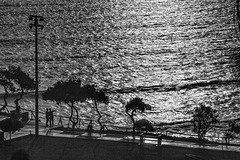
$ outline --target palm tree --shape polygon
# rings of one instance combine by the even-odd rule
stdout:
[[[151,110],[151,106],[144,103],[141,98],[136,97],[136,98],[131,99],[126,105],[125,107],[126,111],[125,111],[127,115],[131,118],[133,125],[133,133],[135,133],[135,127],[136,129],[135,122],[134,116],[137,111],[138,110],[142,112],[144,112],[146,110]]]

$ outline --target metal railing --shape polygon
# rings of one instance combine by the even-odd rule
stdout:
[[[197,138],[198,138],[197,134],[191,134],[173,131],[163,130],[162,131],[160,126],[155,126],[155,129],[158,130],[154,133],[157,134],[152,136],[145,134],[143,135],[145,136],[158,138],[160,142],[161,141],[158,136],[161,135],[169,136],[169,134],[172,135],[180,135],[176,137],[184,138],[188,137]],[[104,127],[105,131],[112,130],[120,131],[121,133],[125,133],[125,135],[128,135],[131,131],[129,130],[132,130],[132,127],[126,126],[118,126],[110,124],[108,124],[104,122],[101,123],[105,126]],[[69,117],[55,114],[54,117],[56,117],[55,122],[53,123],[57,124],[58,127],[65,127],[69,128],[70,122]],[[93,119],[83,118],[79,118],[79,120],[77,126],[78,129],[86,129],[90,121],[97,122],[97,121]],[[30,119],[35,119],[35,112],[34,110],[22,108],[21,110],[23,111],[30,112]],[[212,139],[214,138],[222,141],[222,140],[227,138],[228,137],[222,136],[216,136],[218,137],[210,136],[204,136],[207,138]],[[47,113],[39,111],[39,119],[44,121],[45,119],[45,114]],[[240,140],[240,138],[238,137],[234,137],[234,139],[239,140]],[[10,108],[17,108],[14,106],[7,106]],[[166,138],[167,137],[163,138],[166,139]],[[77,117],[72,117],[75,118]],[[61,123],[59,122],[62,121]]]

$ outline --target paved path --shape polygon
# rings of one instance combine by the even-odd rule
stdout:
[[[70,132],[66,132],[59,130],[51,129],[51,131],[48,127],[46,128],[44,123],[40,122],[39,125],[39,135],[52,136],[59,137],[82,138],[107,140],[116,141],[122,141],[129,142],[140,143],[140,137],[136,136],[134,140],[131,135],[115,134],[109,134],[89,133],[84,131],[80,132],[76,132],[73,134]],[[215,145],[208,145],[202,146],[198,144],[191,142],[187,142],[177,141],[167,140],[163,139],[161,144],[163,145],[167,145],[183,147],[200,148],[229,151],[235,151],[240,152],[240,147],[238,146]],[[31,120],[18,132],[13,133],[11,136],[12,139],[20,137],[31,134],[35,134],[35,120]],[[153,145],[157,146],[158,142],[157,136],[156,138],[154,138],[144,137],[144,141],[143,145]],[[10,138],[9,133],[4,133],[5,140],[9,140]],[[0,121],[7,117],[0,116]]]

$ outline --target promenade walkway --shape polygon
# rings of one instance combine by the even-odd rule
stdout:
[[[50,129],[49,127],[46,128],[44,123],[40,122],[39,123],[39,135],[58,137],[88,139],[108,140],[111,141],[121,141],[140,144],[140,136],[136,136],[133,138],[131,134],[111,134],[109,133],[99,134],[98,131],[92,132],[91,133],[84,130],[73,132],[67,132],[63,130],[55,129],[54,128]],[[207,144],[203,146],[196,143],[191,142],[177,141],[162,139],[161,144],[162,145],[167,145],[180,147],[199,148],[209,149],[216,150],[233,151],[240,152],[240,146],[223,145],[219,145]],[[35,134],[35,120],[29,120],[21,130],[11,134],[11,139],[17,138],[32,134]],[[153,145],[157,146],[158,144],[158,140],[157,136],[153,137],[143,136],[143,146],[146,145]],[[4,133],[4,137],[6,141],[10,139],[10,137],[9,133]],[[0,121],[7,117],[1,116],[0,116]]]

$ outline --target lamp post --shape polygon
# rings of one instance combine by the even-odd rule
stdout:
[[[42,21],[45,19],[41,16],[31,15],[29,17],[29,21],[33,21],[33,23],[30,23],[29,26],[32,30],[33,27],[35,27],[35,81],[36,85],[35,92],[35,135],[38,136],[39,134],[39,122],[38,117],[39,119],[38,110],[38,40],[37,42],[38,38],[38,28],[43,29],[43,25],[41,25],[37,22]]]

